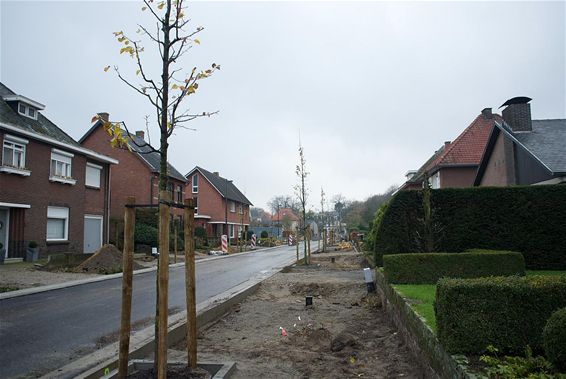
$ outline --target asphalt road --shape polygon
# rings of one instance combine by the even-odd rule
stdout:
[[[121,278],[113,279],[8,299],[0,300],[0,378],[35,376],[54,370],[95,349],[98,340],[119,330],[121,298]],[[282,247],[207,261],[197,261],[196,269],[197,291],[197,304],[252,278],[262,276],[286,266],[294,260],[296,247],[282,246]],[[134,275],[133,288],[132,323],[153,317],[155,309],[155,283],[156,271]],[[169,308],[185,309],[185,280],[184,267],[170,268],[169,297]]]

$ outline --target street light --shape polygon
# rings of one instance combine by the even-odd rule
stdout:
[[[229,238],[228,220],[227,222],[228,214],[228,199],[227,195],[228,183],[232,183],[234,181],[226,179],[224,179],[225,181],[225,228],[227,237],[229,243],[230,236]]]

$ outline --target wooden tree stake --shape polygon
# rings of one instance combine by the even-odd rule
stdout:
[[[157,375],[158,379],[165,379],[167,375],[167,351],[168,345],[167,340],[168,318],[168,292],[169,270],[169,233],[170,209],[169,205],[160,202],[159,207],[159,254],[158,277],[158,306],[157,325],[158,329],[157,342]],[[159,197],[160,201],[170,201],[170,197],[169,192],[161,189]]]
[[[124,237],[123,262],[122,291],[121,325],[120,332],[119,357],[118,379],[122,379],[126,378],[128,371],[129,349],[131,326],[132,285],[133,269],[134,238],[135,222],[135,208],[131,207],[126,207],[124,221]],[[131,205],[135,204],[135,197],[127,197],[127,205]]]
[[[186,199],[184,203],[186,207],[184,210],[185,226],[184,225],[185,255],[186,293],[187,321],[187,344],[188,364],[190,368],[195,369],[197,366],[197,337],[196,314],[196,290],[195,267],[194,226],[194,214],[193,199]]]

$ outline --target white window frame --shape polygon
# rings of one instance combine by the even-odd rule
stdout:
[[[198,193],[198,183],[199,179],[198,177],[198,173],[195,173],[192,178],[191,181],[192,189],[192,193]],[[196,181],[196,185],[195,183]]]
[[[437,171],[435,174],[429,177],[429,183],[431,187],[431,189],[439,189],[440,187],[440,171]]]
[[[23,116],[34,120],[37,120],[38,110],[20,101],[18,104],[17,109],[18,109],[18,113]],[[29,115],[30,110],[33,111],[33,115]],[[23,107],[23,112],[22,110]]]
[[[234,238],[234,229],[235,229],[233,224],[230,224],[229,227],[229,238]]]
[[[242,215],[244,214],[243,205],[242,203],[239,203],[239,208],[238,212],[241,216]]]
[[[179,203],[182,204],[183,202],[183,186],[181,185],[176,185],[176,191],[177,195],[175,200]]]
[[[235,213],[236,211],[236,205],[235,201],[229,201],[229,207],[230,205],[229,209],[231,213]]]
[[[18,174],[25,176],[28,176],[32,173],[26,169],[27,148],[28,140],[11,135],[5,134],[2,146],[2,167],[0,168],[0,172],[4,172]],[[12,164],[8,165],[6,162],[6,156],[4,153],[4,149],[10,149],[12,156]],[[20,152],[22,157],[21,160],[21,164],[18,166],[14,166],[13,163],[15,159],[15,152]]]
[[[86,163],[85,174],[85,184],[87,187],[100,189],[101,185],[102,171],[103,167],[89,162]],[[98,183],[89,183],[89,168],[91,173],[97,173],[98,175]]]
[[[75,155],[58,149],[52,149],[50,164],[50,175],[49,180],[52,181],[61,182],[61,183],[74,185],[76,184],[76,180],[72,178],[72,159]],[[61,164],[65,171],[62,176],[53,171],[53,162],[55,162],[57,172],[57,164]]]
[[[69,208],[65,207],[48,206],[47,210],[47,225],[49,221],[51,219],[64,220],[64,238],[49,238],[47,234],[47,226],[46,224],[46,241],[68,241],[68,237],[69,215]]]

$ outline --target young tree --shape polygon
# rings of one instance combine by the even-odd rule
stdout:
[[[296,174],[299,179],[299,183],[294,186],[295,193],[299,201],[301,208],[302,217],[301,218],[301,227],[305,236],[306,236],[306,207],[308,196],[308,192],[305,181],[309,173],[306,170],[306,161],[304,155],[304,151],[302,145],[299,145],[299,163],[296,167]],[[307,246],[307,242],[305,239],[304,245],[304,249],[305,265],[310,264],[310,258],[308,255]]]
[[[100,120],[111,139],[112,147],[126,147],[135,146],[148,148],[160,155],[159,190],[159,221],[160,240],[159,247],[160,255],[158,263],[156,319],[156,370],[159,378],[164,378],[166,374],[166,349],[168,280],[169,224],[168,204],[170,200],[167,192],[168,180],[168,168],[167,161],[169,144],[168,140],[177,129],[182,128],[188,129],[186,123],[199,117],[208,117],[216,112],[193,113],[188,111],[186,105],[188,98],[197,92],[200,81],[211,76],[220,66],[213,63],[210,68],[203,70],[193,67],[187,72],[183,71],[187,64],[181,60],[189,50],[201,42],[196,36],[204,30],[200,26],[188,31],[189,20],[186,15],[187,9],[186,0],[165,0],[161,1],[143,0],[142,11],[149,12],[155,24],[155,28],[139,24],[136,38],[122,31],[117,31],[113,33],[120,46],[120,54],[126,54],[134,61],[135,73],[128,75],[114,65],[114,70],[120,80],[135,92],[146,99],[155,112],[155,128],[159,131],[160,141],[159,149],[155,149],[146,143],[141,146],[133,139],[125,122],[111,122],[96,116],[93,120]],[[153,52],[159,55],[159,72],[153,73],[145,67],[152,66],[146,63],[151,57],[144,58],[145,47],[144,42],[149,43]],[[106,66],[103,71],[108,71],[111,66]]]

